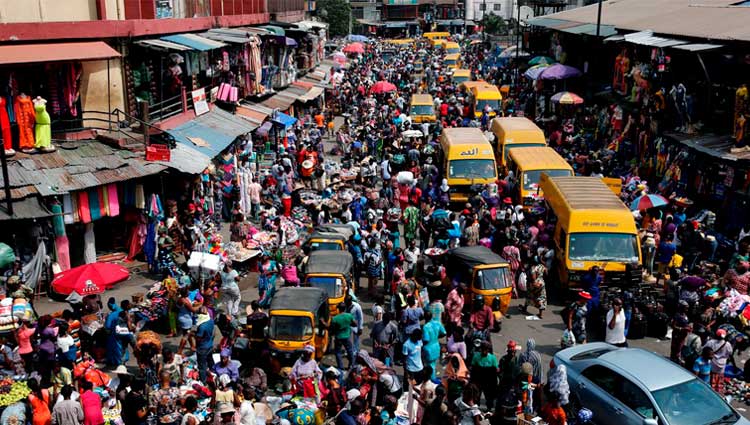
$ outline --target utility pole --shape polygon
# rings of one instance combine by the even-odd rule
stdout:
[[[600,35],[601,18],[602,10],[602,4],[603,0],[598,0],[597,22],[596,29],[596,36],[599,37]]]
[[[516,64],[515,68],[516,78],[515,84],[517,92],[521,93],[520,92],[520,72],[518,64],[519,59],[520,55],[521,45],[521,23],[520,19],[521,15],[521,0],[516,0],[517,4],[517,23],[516,46]]]

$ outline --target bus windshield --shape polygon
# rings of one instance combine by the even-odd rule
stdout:
[[[569,259],[575,261],[605,261],[628,262],[635,262],[639,261],[637,240],[636,235],[631,234],[611,233],[572,233],[569,237]]]
[[[335,298],[343,296],[343,283],[342,279],[334,277],[311,276],[307,278],[307,284],[313,287],[316,287],[324,290],[327,296]]]
[[[499,268],[487,269],[482,269],[477,272],[477,278],[475,282],[476,289],[483,290],[491,290],[508,288],[512,286],[512,282],[513,280],[510,273],[510,269],[506,267],[497,267]]]
[[[489,106],[493,110],[497,111],[499,108],[499,100],[495,99],[479,99],[476,103],[476,111],[480,112],[484,110],[485,106]]]
[[[434,110],[432,105],[411,105],[410,112],[411,115],[434,115]]]
[[[466,159],[464,160],[451,160],[449,163],[449,169],[448,176],[451,178],[457,178],[470,179],[474,178],[483,179],[494,179],[496,176],[495,164],[493,159]]]
[[[276,340],[303,341],[308,339],[313,336],[313,330],[311,318],[302,316],[271,316],[269,324],[269,338]]]
[[[550,177],[567,176],[572,176],[572,172],[569,170],[533,170],[524,172],[523,177],[523,189],[529,191],[536,190],[542,173],[547,173]]]

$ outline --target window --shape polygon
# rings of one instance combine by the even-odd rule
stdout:
[[[493,290],[511,287],[513,280],[509,268],[497,267],[499,268],[487,269],[483,269],[477,272],[477,278],[475,282],[476,288],[482,290]]]
[[[622,378],[620,376],[604,366],[595,365],[585,369],[582,373],[582,375],[598,386],[607,393],[613,394],[617,385],[618,378]]]
[[[464,160],[451,160],[449,164],[448,178],[473,179],[494,179],[496,176],[495,164],[494,160],[488,159],[468,159]]]
[[[501,6],[503,5],[499,4],[494,4],[493,6],[493,10],[496,11],[501,11]]]
[[[309,339],[313,334],[313,328],[312,323],[309,317],[299,316],[272,316],[269,325],[269,338],[277,340],[302,341]]]
[[[603,366],[595,365],[584,370],[582,375],[588,379],[629,408],[643,417],[650,419],[655,417],[655,411],[652,403],[644,391],[640,389],[637,385],[615,372]]]
[[[485,11],[486,9],[486,3],[480,3],[479,6],[479,10],[481,11]]]
[[[697,379],[689,381],[652,392],[652,396],[669,424],[694,425],[700,425],[712,422],[719,418],[726,418],[728,423],[734,423],[738,418],[724,400],[709,387]]]
[[[571,233],[570,240],[569,256],[570,260],[589,261],[605,261],[638,262],[637,240],[636,235],[629,234],[609,233]]]

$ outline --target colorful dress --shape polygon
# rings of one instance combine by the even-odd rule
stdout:
[[[35,144],[34,135],[34,127],[36,122],[34,106],[30,98],[26,96],[18,96],[14,103],[14,107],[19,130],[19,148],[22,150],[28,150],[33,149]]]
[[[38,149],[47,150],[51,148],[51,118],[45,107],[46,101],[38,101],[34,103],[36,128],[35,129],[35,140],[34,148]]]

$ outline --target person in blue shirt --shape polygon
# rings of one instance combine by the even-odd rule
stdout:
[[[655,260],[658,266],[658,275],[664,275],[668,271],[668,267],[673,258],[677,248],[673,240],[674,238],[673,234],[667,234],[661,241],[657,249]]]
[[[202,307],[197,318],[197,329],[195,334],[196,342],[196,348],[197,364],[199,371],[200,380],[206,382],[207,371],[211,365],[212,361],[212,355],[214,344],[214,322],[209,316],[205,307]]]
[[[213,370],[216,374],[216,375],[220,376],[224,374],[228,375],[233,382],[238,381],[240,377],[238,364],[232,361],[231,356],[231,348],[223,348],[220,353],[220,362],[214,365]]]
[[[403,343],[402,353],[405,358],[405,373],[406,377],[405,382],[408,382],[408,378],[418,379],[419,378],[424,367],[422,360],[422,339],[423,335],[421,329],[418,327],[412,331],[409,338]]]
[[[709,347],[704,347],[701,354],[695,361],[692,369],[696,376],[708,384],[710,384],[711,365],[713,356],[713,350]]]

